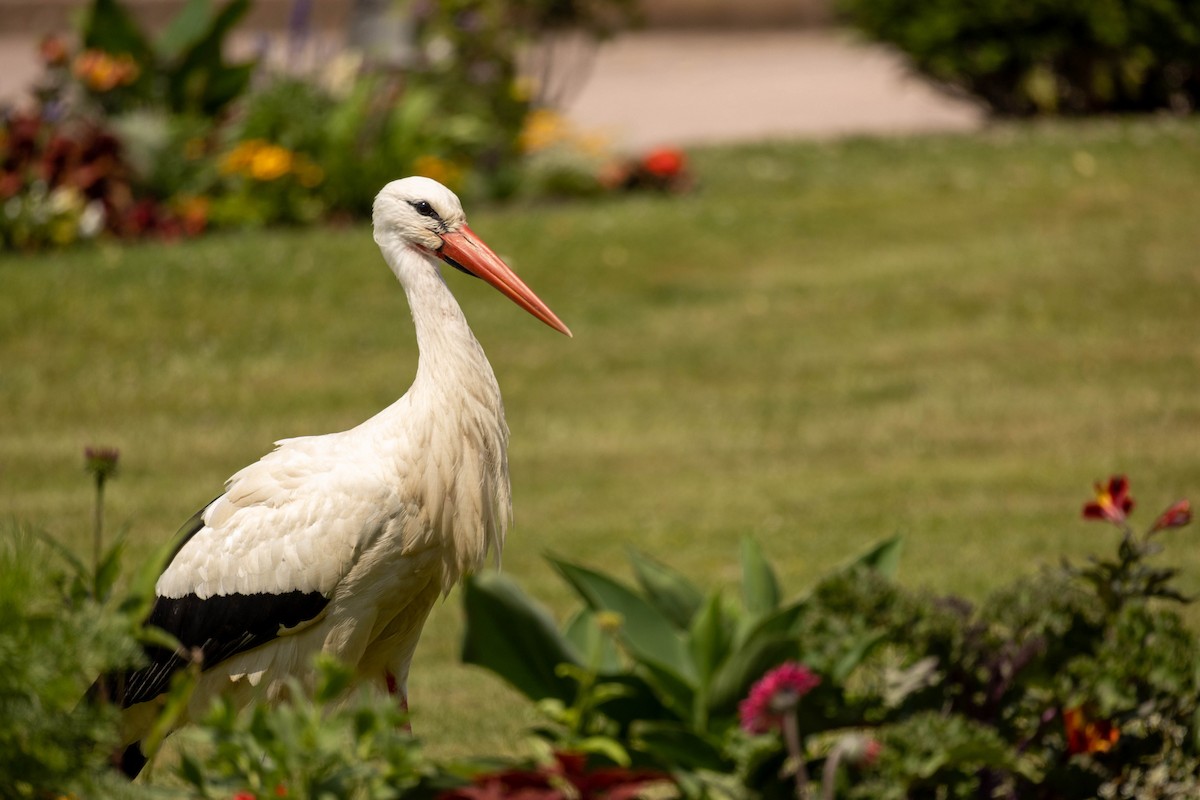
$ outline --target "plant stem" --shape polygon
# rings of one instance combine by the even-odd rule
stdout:
[[[93,520],[93,597],[97,596],[99,588],[98,584],[103,545],[103,502],[105,478],[102,474],[96,474],[96,490]]]
[[[799,730],[797,714],[794,708],[785,712],[783,719],[783,732],[790,759],[794,764],[794,773],[797,800],[808,800],[808,777]]]

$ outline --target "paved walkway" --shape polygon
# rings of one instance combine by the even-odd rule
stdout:
[[[776,137],[827,137],[835,135],[970,130],[982,124],[982,115],[970,105],[947,98],[907,72],[899,58],[881,48],[864,44],[845,31],[798,30],[790,31],[683,32],[651,31],[629,33],[601,47],[588,80],[567,107],[567,116],[581,127],[603,131],[628,148],[638,148],[658,144],[689,144],[742,141]],[[36,42],[26,37],[0,35],[0,101],[15,99],[37,74]]]

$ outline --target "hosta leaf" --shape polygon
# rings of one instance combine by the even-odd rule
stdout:
[[[714,676],[709,692],[709,709],[712,714],[732,712],[740,700],[744,698],[752,684],[760,678],[771,668],[787,660],[799,658],[799,643],[792,636],[771,631],[761,631],[752,635],[732,653]]]
[[[647,599],[680,630],[686,630],[704,600],[702,591],[681,574],[661,563],[634,550],[630,550],[629,557],[636,577]]]
[[[575,683],[555,670],[560,663],[581,664],[571,644],[559,634],[551,616],[524,594],[514,582],[497,573],[483,573],[464,581],[463,603],[466,620],[462,652],[462,661],[491,670],[534,701],[550,697],[570,702],[574,699]]]

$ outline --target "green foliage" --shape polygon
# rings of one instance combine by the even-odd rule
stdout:
[[[139,657],[136,619],[113,600],[93,600],[93,588],[111,589],[110,580],[67,568],[47,540],[27,529],[9,523],[0,530],[0,781],[5,798],[39,798],[71,794],[114,798],[146,796],[140,790],[123,785],[108,765],[117,741],[115,709],[102,703],[82,702],[97,674],[134,665]],[[112,551],[105,557],[105,564],[116,563]],[[116,570],[104,567],[104,575],[113,576]]]
[[[1167,109],[1185,113],[1200,104],[1200,6],[1189,0],[1040,0],[1018,3],[996,0],[966,3],[950,0],[840,0],[850,20],[870,37],[897,46],[907,54],[917,69],[949,89],[976,96],[998,115],[1025,115],[1037,113],[1089,114]]]
[[[119,0],[95,0],[85,14],[81,37],[85,48],[113,56],[129,56],[137,72],[127,85],[90,94],[108,113],[120,113],[142,108],[164,107],[173,113],[209,117],[218,115],[246,91],[255,66],[253,62],[230,65],[224,62],[223,47],[228,35],[250,9],[250,0],[230,0],[214,11],[212,0],[189,0],[167,28],[154,41],[142,30]]]
[[[633,552],[637,589],[599,571],[554,558],[551,563],[585,605],[553,647],[528,648],[525,663],[492,655],[477,633],[486,628],[490,640],[502,639],[542,612],[505,582],[503,603],[521,614],[489,614],[480,626],[472,618],[488,605],[489,586],[472,585],[464,647],[467,661],[489,668],[540,704],[552,724],[537,731],[557,745],[607,755],[619,763],[648,763],[672,771],[685,794],[786,796],[797,763],[854,798],[976,797],[1083,798],[1158,781],[1174,791],[1200,790],[1200,779],[1185,777],[1190,766],[1200,764],[1200,679],[1194,665],[1198,638],[1161,599],[1182,599],[1171,584],[1176,574],[1147,563],[1157,548],[1132,544],[1128,531],[1118,543],[1119,562],[1093,561],[1128,575],[1154,575],[1154,580],[1097,581],[1069,565],[1005,587],[977,607],[961,599],[905,590],[894,582],[900,540],[889,540],[822,580],[800,599],[785,603],[774,571],[756,543],[742,542],[742,604],[730,602],[718,591],[705,592],[666,566]],[[770,699],[783,683],[783,662],[797,662],[821,680],[788,700]],[[519,680],[533,668],[550,675],[550,666],[527,663],[566,649],[569,637],[588,658],[555,663],[555,684]],[[776,701],[795,708],[798,736],[788,735],[786,726],[754,736]],[[1183,501],[1172,507],[1172,527],[1188,524],[1191,508]],[[1140,768],[1153,761],[1171,765],[1168,779]],[[561,678],[575,681],[575,696],[568,706],[562,695]],[[555,641],[543,621],[541,639]]]
[[[420,755],[416,742],[407,730],[407,716],[397,704],[359,693],[346,698],[353,675],[352,670],[326,657],[315,663],[316,677],[311,694],[294,682],[286,700],[274,707],[258,704],[243,714],[225,698],[218,699],[205,719],[182,734],[191,745],[181,754],[177,775],[201,797],[223,800],[239,792],[255,797],[352,798],[359,800],[424,796],[459,781],[440,777]]]

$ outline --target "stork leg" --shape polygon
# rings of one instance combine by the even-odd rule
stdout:
[[[399,706],[404,713],[406,718],[402,727],[408,733],[412,733],[411,725],[407,717],[409,710],[407,695],[406,681],[401,682],[392,670],[388,669],[384,671],[384,681],[388,694],[395,698]]]

